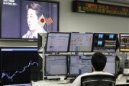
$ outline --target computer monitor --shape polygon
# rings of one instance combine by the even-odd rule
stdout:
[[[91,52],[92,50],[92,45],[93,33],[71,33],[70,44],[70,46],[69,51],[74,52]]]
[[[120,33],[119,36],[120,45],[119,48],[120,52],[129,52],[129,33]]]
[[[68,50],[69,41],[70,35],[69,33],[58,32],[56,33],[48,33],[46,45],[46,52],[67,52]]]
[[[101,51],[99,52],[113,52],[114,53],[116,51],[117,47],[117,41],[118,37],[117,39],[117,34],[113,33],[94,33],[93,40],[93,51],[95,52],[99,51],[97,52]]]
[[[26,83],[24,84],[16,84],[6,85],[2,85],[5,86],[32,86],[32,83]]]
[[[59,3],[58,1],[54,1],[34,0],[2,0],[0,1],[1,5],[1,36],[0,38],[5,39],[37,39],[38,35],[37,33],[57,32],[59,31]],[[29,10],[31,8],[34,10]],[[29,16],[29,15],[33,15],[34,16]],[[32,5],[29,5],[30,4]]]
[[[110,55],[106,55],[107,59],[107,61],[106,65],[104,69],[104,71],[111,73],[114,75],[116,74],[116,67],[115,69],[116,65],[116,60],[115,62],[116,57],[115,59],[116,56]]]
[[[12,84],[16,84],[31,83],[29,82],[34,79],[30,78],[33,76],[31,74],[32,70],[40,70],[41,67],[39,66],[42,64],[39,64],[39,59],[40,57],[38,53],[36,48],[1,48],[0,59],[1,62],[0,63],[1,67],[0,65],[1,69],[0,72],[2,84],[7,85]]]
[[[55,56],[56,55],[48,55],[50,56],[46,56],[45,61],[45,76],[66,76],[67,72],[67,56],[63,56],[59,55]]]
[[[69,75],[67,76],[77,76],[84,73],[88,73],[92,72],[92,68],[91,61],[92,56],[90,55],[87,55],[83,56],[70,56],[69,59],[69,69],[68,67],[69,71]]]

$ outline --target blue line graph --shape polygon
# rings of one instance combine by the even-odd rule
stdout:
[[[20,71],[16,71],[11,75],[10,75],[7,73],[3,72],[1,76],[1,80],[2,79],[5,77],[10,80],[13,81],[13,77],[17,74],[20,74],[26,71],[26,69],[30,67],[31,66],[36,65],[36,66],[40,65],[36,62],[34,62],[30,61],[28,65],[24,66],[22,70]]]

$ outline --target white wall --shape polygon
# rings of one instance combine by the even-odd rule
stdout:
[[[53,1],[59,1],[60,3],[60,29],[58,29],[62,32],[113,32],[117,33],[126,32],[126,34],[129,30],[129,18],[123,17],[110,16],[102,15],[94,14],[78,13],[72,12],[71,7],[72,1],[74,0],[50,0]]]

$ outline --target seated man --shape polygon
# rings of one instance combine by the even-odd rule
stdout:
[[[112,75],[112,76],[114,75],[103,71],[104,68],[106,64],[107,60],[106,56],[103,54],[99,52],[97,52],[93,54],[91,61],[93,68],[93,72],[91,73],[85,73],[80,75],[76,78],[72,84],[72,86],[81,86],[81,77],[89,75],[98,74]]]

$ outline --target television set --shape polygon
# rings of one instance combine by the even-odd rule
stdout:
[[[33,78],[32,72],[34,71],[38,71],[37,74],[40,72],[42,65],[41,67],[42,63],[41,65],[39,58],[41,58],[38,53],[37,50],[38,49],[32,48],[1,48],[0,59],[1,62],[0,63],[1,66],[0,67],[1,83],[4,85],[15,84],[19,84],[30,83],[32,79],[33,80],[32,76]],[[37,77],[39,77],[38,75]]]
[[[45,76],[66,76],[67,72],[67,56],[61,55],[48,55],[50,56],[46,56],[45,61]]]
[[[50,33],[48,33],[46,45],[45,50],[47,52],[67,52],[68,50],[69,45],[70,33],[60,32],[55,32],[57,33],[52,32]]]
[[[68,75],[69,74],[68,76],[75,77],[73,76],[77,76],[84,73],[88,73],[92,72],[92,67],[91,60],[92,56],[90,55],[78,56],[74,55],[76,56],[72,55],[74,56],[69,56],[69,63],[68,61],[69,65],[68,67],[69,71]]]
[[[59,30],[59,2],[57,1],[52,1],[34,0],[1,0],[1,36],[0,38],[3,39],[36,39],[36,41],[38,37],[38,33],[56,32],[60,31]]]
[[[129,52],[129,33],[120,33],[119,35],[119,39],[120,43],[119,50],[121,52]]]
[[[74,52],[91,52],[92,50],[92,45],[93,33],[71,33],[70,44],[69,51]]]
[[[114,55],[115,56],[111,55],[106,55],[107,59],[107,62],[105,67],[103,71],[108,72],[114,75],[116,74],[116,56]]]
[[[118,46],[117,47],[118,39],[117,37],[118,35],[114,33],[94,33],[93,40],[93,51],[96,52],[98,51],[103,52],[113,52],[113,54],[116,50]]]

